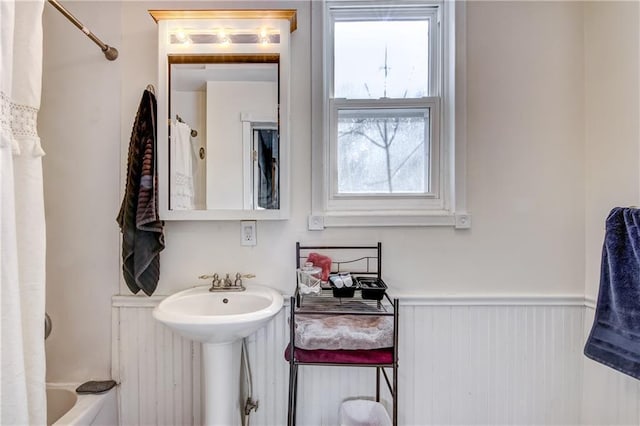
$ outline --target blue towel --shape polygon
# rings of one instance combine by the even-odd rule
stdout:
[[[588,357],[640,380],[640,210],[633,208],[613,208],[606,221],[606,233],[603,248],[600,286],[593,327],[585,346],[584,353]]]

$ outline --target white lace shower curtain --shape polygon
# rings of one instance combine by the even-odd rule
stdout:
[[[36,128],[37,114],[40,104],[42,69],[42,22],[43,0],[0,0],[0,214],[0,362],[1,366],[0,411],[0,425],[46,425],[44,331],[45,287],[45,232],[42,169],[41,158],[43,154]]]

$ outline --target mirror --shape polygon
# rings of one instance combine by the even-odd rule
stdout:
[[[170,93],[169,115],[171,119],[169,132],[170,150],[170,209],[190,210],[241,209],[246,210],[279,209],[280,190],[279,185],[279,139],[277,114],[279,101],[278,74],[279,57],[275,55],[237,55],[188,57],[169,55]]]
[[[158,158],[160,210],[161,220],[287,219],[289,206],[289,143],[288,139],[289,91],[289,33],[295,29],[295,11],[262,11],[257,15],[251,11],[149,11],[159,25],[159,31]]]

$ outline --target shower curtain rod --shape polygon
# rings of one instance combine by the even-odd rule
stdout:
[[[61,13],[95,43],[100,47],[106,58],[111,61],[115,60],[118,56],[118,52],[116,48],[109,46],[104,43],[96,36],[86,27],[72,14],[63,6],[56,0],[48,0],[49,3]]]

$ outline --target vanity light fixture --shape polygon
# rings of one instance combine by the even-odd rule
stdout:
[[[218,44],[223,46],[227,46],[233,44],[256,44],[267,45],[280,43],[280,32],[276,29],[265,27],[251,29],[236,29],[222,28],[205,30],[203,29],[190,29],[180,28],[170,31],[169,44],[188,46],[195,44]]]

